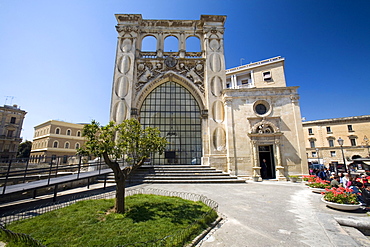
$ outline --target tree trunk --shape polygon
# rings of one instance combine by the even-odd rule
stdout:
[[[135,170],[143,164],[143,159],[142,159],[134,165],[132,166],[126,167],[121,170],[119,164],[116,162],[112,162],[109,157],[107,153],[103,153],[103,157],[105,162],[113,171],[115,177],[116,187],[116,191],[115,212],[118,213],[125,213],[125,183],[127,178],[131,172]]]
[[[125,182],[126,180],[124,176],[120,177],[114,181],[116,181],[116,193],[115,208],[115,212],[117,213],[121,213],[121,214],[125,213]]]
[[[116,162],[112,162],[109,157],[107,153],[103,153],[103,157],[105,161],[105,162],[113,171],[115,177],[116,187],[116,194],[115,207],[114,209],[116,213],[124,213],[125,211],[125,183],[127,175],[127,173],[121,170],[119,164]]]

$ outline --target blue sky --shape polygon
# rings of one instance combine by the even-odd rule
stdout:
[[[16,104],[28,112],[24,122],[22,135],[24,139],[33,140],[33,127],[48,120],[53,119],[77,123],[86,123],[94,119],[105,125],[109,119],[110,100],[117,39],[115,14],[131,13],[142,14],[144,19],[199,19],[201,14],[226,15],[225,48],[226,67],[231,68],[246,63],[258,61],[277,56],[285,57],[285,73],[288,86],[299,86],[300,102],[302,116],[309,120],[365,115],[369,115],[370,71],[370,0],[241,0],[229,1],[207,0],[166,1],[162,0],[61,0],[0,0],[0,104]]]

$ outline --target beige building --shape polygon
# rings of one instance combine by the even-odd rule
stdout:
[[[21,132],[25,116],[27,113],[26,111],[22,110],[16,105],[11,106],[9,105],[5,105],[0,107],[0,159],[9,159],[16,158],[18,150],[18,147],[22,140],[21,136]]]
[[[263,178],[285,180],[289,175],[308,174],[297,87],[287,87],[284,75],[284,58],[278,57],[226,70],[225,70],[224,43],[224,26],[226,16],[202,15],[200,20],[144,20],[139,14],[116,14],[118,38],[110,115],[111,120],[119,123],[126,119],[133,117],[138,118],[143,126],[157,126],[170,143],[162,155],[155,154],[151,159],[152,164],[200,164],[212,166],[234,175],[247,178],[263,176]],[[154,49],[145,51],[142,46],[148,39],[154,40]],[[177,49],[168,49],[167,43],[170,38],[178,43]],[[194,51],[189,45],[190,41],[198,43],[199,49]]]
[[[76,150],[84,144],[85,140],[82,135],[83,124],[77,124],[54,120],[50,120],[34,127],[34,135],[31,152],[31,160],[39,159],[43,159],[47,157],[54,159],[58,157],[64,157],[76,155]]]
[[[370,157],[370,139],[370,115],[365,115],[363,116],[349,117],[307,121],[303,122],[304,136],[308,161],[315,164],[323,164],[328,167],[332,163],[338,163],[343,164],[343,156],[344,154],[347,166],[349,164],[353,155],[359,155],[362,157]],[[343,139],[342,149],[343,148],[343,154],[342,156],[342,150],[337,139]]]

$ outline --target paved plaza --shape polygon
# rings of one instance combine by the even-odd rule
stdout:
[[[257,183],[251,182],[244,184],[162,184],[140,185],[145,187],[201,194],[219,203],[219,211],[225,218],[219,226],[215,229],[201,242],[200,246],[205,247],[225,246],[229,247],[254,246],[370,246],[370,241],[355,229],[340,226],[333,217],[338,217],[346,219],[350,217],[361,220],[366,220],[370,223],[370,218],[363,211],[350,213],[327,208],[320,200],[322,195],[313,193],[302,183],[266,181]]]
[[[171,191],[188,192],[203,195],[217,202],[219,206],[219,213],[223,216],[223,220],[200,242],[198,246],[205,247],[216,247],[275,246],[370,246],[370,241],[355,228],[342,226],[337,223],[338,218],[342,222],[362,222],[362,225],[370,226],[370,217],[363,211],[345,212],[327,208],[320,200],[322,195],[313,193],[302,183],[281,182],[273,181],[265,181],[261,182],[251,182],[239,184],[192,184],[146,184],[129,187],[127,189],[144,188],[152,188]],[[89,190],[85,187],[59,193],[59,199],[71,193],[85,193]],[[102,184],[97,184],[90,187],[89,192],[100,189],[101,193],[106,192],[101,189]],[[3,209],[23,206],[18,204],[9,206],[5,208],[1,205]],[[40,199],[48,200],[44,197],[30,203],[38,203]],[[110,186],[110,190],[115,188]]]

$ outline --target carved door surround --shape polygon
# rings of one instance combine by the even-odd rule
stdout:
[[[259,156],[259,149],[258,151],[259,146],[264,146],[271,145],[273,148],[273,154],[275,166],[276,178],[280,180],[285,179],[284,172],[284,168],[282,165],[281,158],[280,143],[280,139],[283,134],[277,126],[273,122],[269,121],[264,118],[259,121],[255,118],[254,118],[248,120],[257,122],[252,126],[251,131],[248,135],[251,140],[251,144],[253,159],[253,177],[261,177],[260,171]]]

